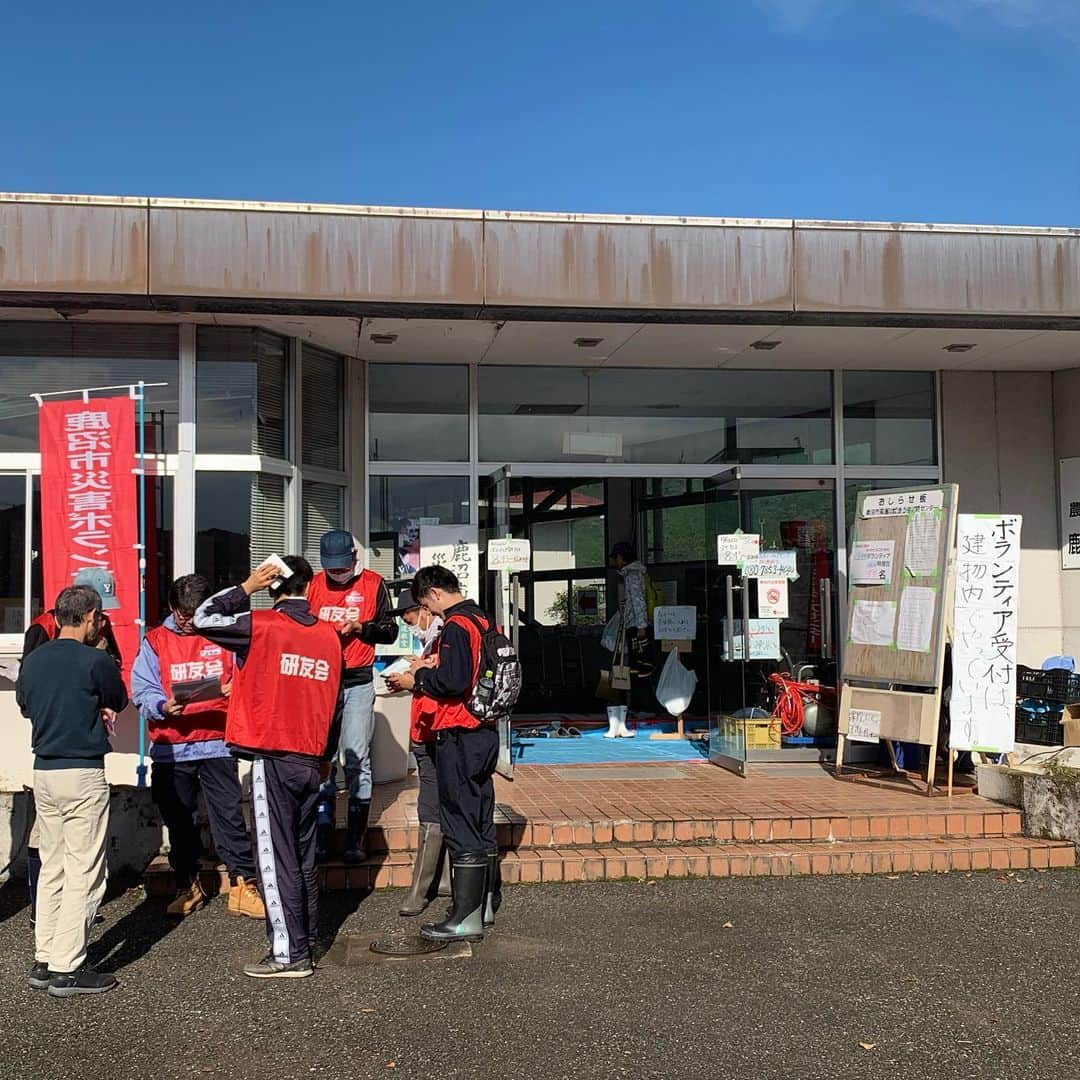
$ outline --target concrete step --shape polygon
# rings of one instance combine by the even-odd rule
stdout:
[[[1076,866],[1076,851],[1070,842],[1009,836],[906,839],[774,842],[767,844],[721,843],[589,846],[503,851],[502,878],[508,884],[688,877],[777,876],[1002,870],[1040,870]],[[320,866],[320,887],[328,891],[407,887],[411,879],[411,853],[389,852],[376,855],[358,867],[333,862]],[[149,897],[168,898],[175,893],[175,883],[166,859],[160,858],[150,865],[144,879]],[[202,885],[211,894],[227,886],[223,868],[205,870]]]
[[[1021,812],[995,803],[968,797],[963,810],[947,812],[931,808],[921,813],[844,812],[807,816],[777,814],[630,818],[594,816],[575,819],[526,819],[501,805],[496,816],[499,844],[503,849],[526,850],[556,849],[616,844],[657,845],[711,842],[724,843],[787,843],[795,841],[899,840],[904,839],[977,838],[1021,835]],[[368,850],[375,852],[399,852],[416,850],[418,826],[375,823],[368,833]],[[339,848],[344,849],[344,833],[339,830]]]

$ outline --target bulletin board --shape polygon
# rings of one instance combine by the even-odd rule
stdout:
[[[945,621],[956,527],[957,488],[956,484],[859,493],[851,543],[843,679],[882,685],[898,684],[933,689],[939,686],[945,643]],[[887,577],[876,584],[859,583],[859,553],[874,555],[892,550],[890,567],[883,556],[866,568]]]
[[[947,617],[952,605],[958,497],[957,484],[861,493],[858,497],[848,564],[848,606],[838,722],[837,772],[842,774],[845,741],[877,742],[883,738],[891,749],[893,741],[917,743],[931,747],[927,779],[927,794],[933,793],[945,650],[948,634]]]

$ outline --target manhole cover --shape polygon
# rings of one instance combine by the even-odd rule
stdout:
[[[399,957],[409,957],[422,956],[442,951],[447,947],[448,942],[442,941],[429,941],[417,935],[406,935],[402,934],[372,941],[370,947],[371,951],[380,955]]]

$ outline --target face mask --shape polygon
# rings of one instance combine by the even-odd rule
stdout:
[[[439,629],[434,620],[425,630],[418,625],[416,625],[411,628],[414,639],[424,648],[433,641],[438,633]]]
[[[353,568],[331,570],[326,571],[328,578],[338,584],[344,584],[348,582],[355,576]]]

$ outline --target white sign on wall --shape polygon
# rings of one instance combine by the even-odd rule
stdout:
[[[422,566],[441,565],[452,571],[458,577],[463,594],[474,601],[479,600],[479,584],[477,530],[476,526],[466,525],[422,525],[420,532],[420,560]]]
[[[1080,457],[1059,460],[1059,503],[1061,527],[1061,565],[1064,570],[1080,569]]]
[[[525,572],[531,570],[531,543],[528,539],[492,538],[487,543],[487,567],[489,571],[501,571],[510,573]]]
[[[952,663],[953,674],[950,704],[950,748],[1005,753],[1015,748],[1016,653],[1022,516],[959,514],[958,519]]]
[[[757,585],[758,616],[762,618],[777,619],[784,619],[789,617],[789,586],[787,577],[777,578],[758,578]]]
[[[692,605],[678,605],[674,606],[659,606],[654,609],[654,637],[660,641],[686,641],[695,639],[697,630],[697,608]]]

